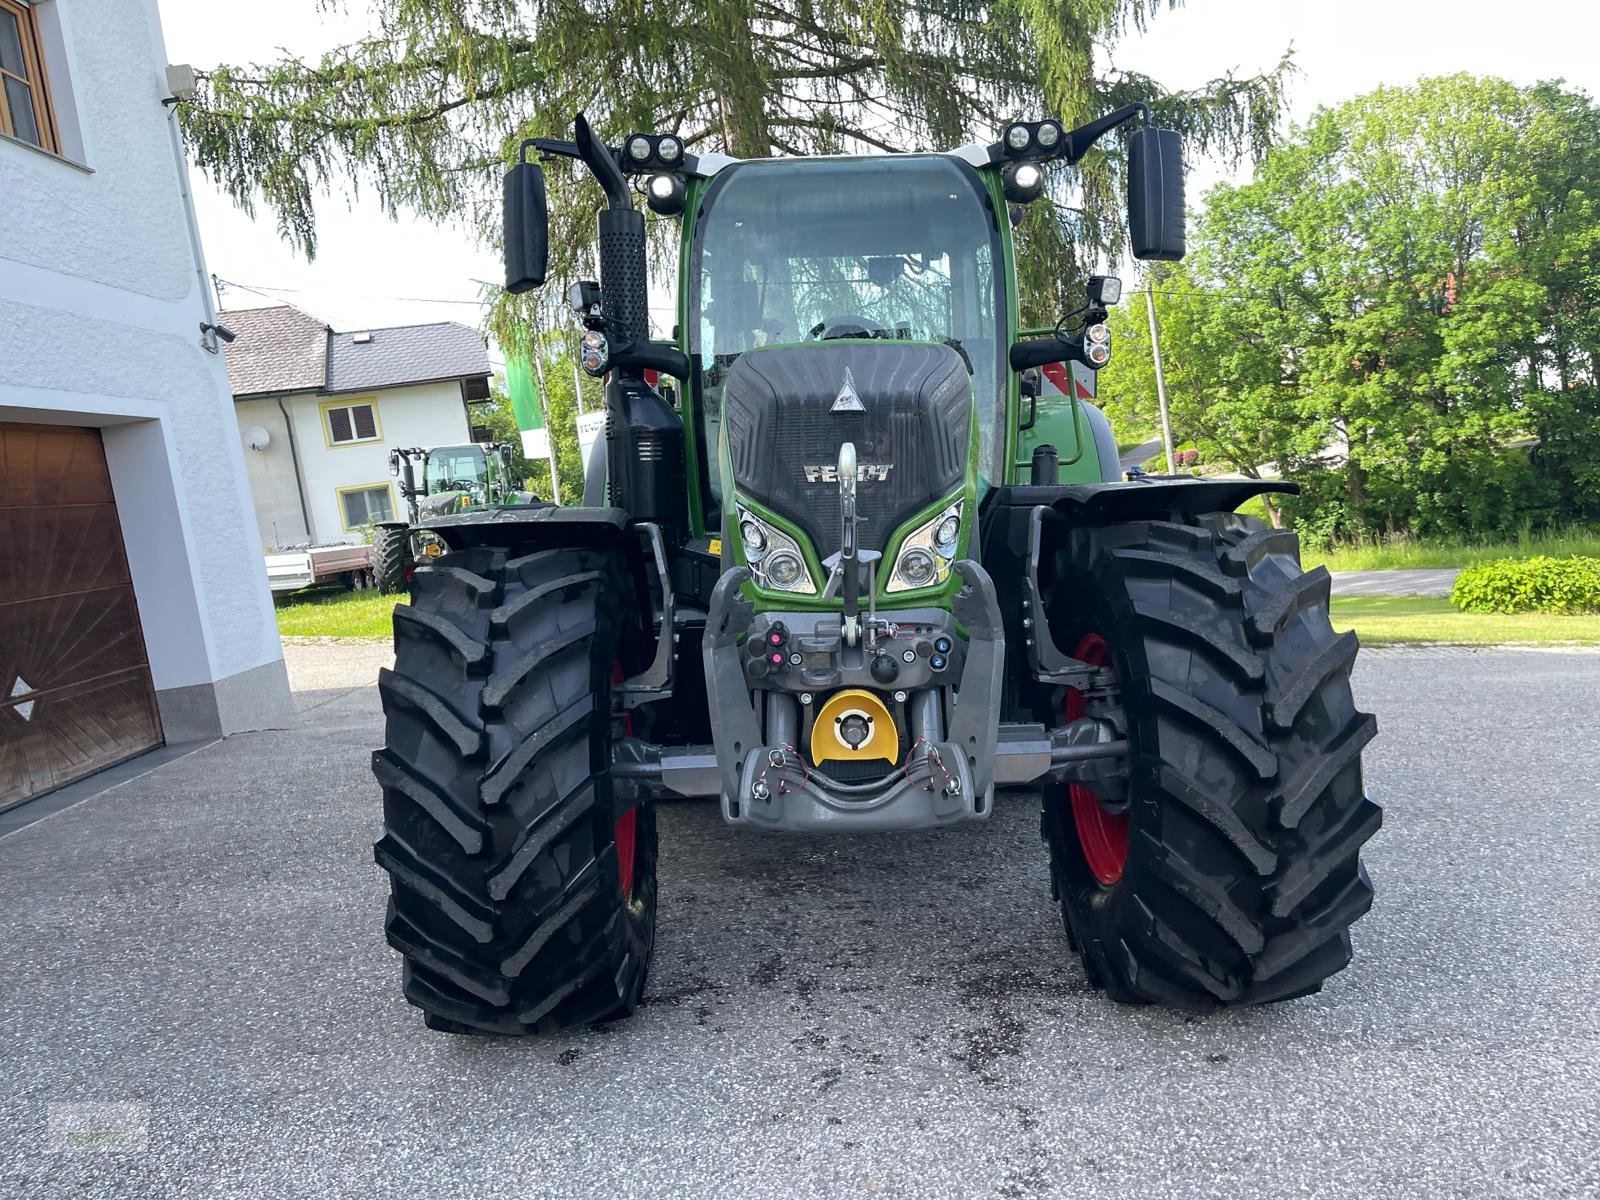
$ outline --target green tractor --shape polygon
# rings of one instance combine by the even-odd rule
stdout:
[[[506,504],[525,505],[535,502],[532,494],[519,489],[511,475],[513,452],[510,444],[484,442],[421,448],[391,448],[389,458],[390,475],[396,477],[409,520],[378,524],[372,554],[374,578],[382,593],[405,592],[416,562],[446,553],[445,542],[426,530],[426,520]],[[419,464],[423,473],[419,484],[417,474]]]
[[[1127,121],[1128,228],[1136,257],[1173,260],[1184,253],[1181,140],[1133,104],[1076,130],[1050,120],[1011,123],[999,141],[941,153],[743,161],[690,153],[674,135],[637,134],[608,147],[579,115],[573,141],[529,139],[505,180],[507,287],[517,293],[543,284],[547,244],[544,177],[528,152],[580,159],[600,185],[600,281],[573,287],[584,369],[604,378],[607,425],[581,507],[503,505],[422,520],[448,551],[418,568],[395,616],[395,666],[380,677],[387,743],[373,756],[386,822],[374,856],[392,879],[386,937],[404,958],[403,991],[435,1030],[516,1035],[619,1018],[639,1004],[652,954],[657,894],[656,804],[679,797],[714,798],[730,825],[772,833],[909,831],[984,821],[1016,791],[1042,797],[1042,830],[1067,937],[1091,982],[1116,1000],[1205,1010],[1312,994],[1351,958],[1350,926],[1372,903],[1359,852],[1382,815],[1363,790],[1360,755],[1376,724],[1351,701],[1355,638],[1330,628],[1327,572],[1300,570],[1296,537],[1233,510],[1284,482],[1148,477],[1122,482],[1104,417],[1074,394],[1046,399],[1029,372],[1063,362],[1097,370],[1112,356],[1105,318],[1120,285],[1095,278],[1080,309],[1043,334],[1020,330],[1010,215],[1042,194],[1045,174]],[[632,177],[656,214],[682,217],[678,326],[671,344],[649,339],[645,228]]]

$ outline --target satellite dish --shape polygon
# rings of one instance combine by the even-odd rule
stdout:
[[[246,445],[253,450],[262,451],[271,443],[270,434],[263,426],[253,425],[244,430],[244,440]]]

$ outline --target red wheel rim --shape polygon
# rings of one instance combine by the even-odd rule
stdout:
[[[621,892],[624,899],[630,898],[633,879],[637,817],[637,808],[631,808],[615,821],[614,834]]]
[[[637,819],[637,807],[632,807],[615,820],[613,834],[616,851],[620,890],[625,901],[631,896],[634,871]],[[624,736],[632,736],[632,715],[623,711],[617,719]],[[623,682],[625,675],[620,661],[613,661],[611,671],[613,685]]]
[[[1127,859],[1129,818],[1127,813],[1115,814],[1108,812],[1089,788],[1082,784],[1068,783],[1068,792],[1075,826],[1088,870],[1101,885],[1108,887],[1118,883]],[[1097,666],[1110,666],[1112,660],[1110,648],[1103,638],[1093,632],[1082,636],[1073,653],[1074,657]],[[1086,715],[1086,703],[1080,690],[1065,688],[1064,715],[1068,722]]]

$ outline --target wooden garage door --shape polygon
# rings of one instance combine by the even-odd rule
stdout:
[[[0,808],[162,744],[154,694],[102,442],[98,430],[0,423]]]

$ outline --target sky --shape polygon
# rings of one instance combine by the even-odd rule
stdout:
[[[1404,84],[1424,75],[1466,72],[1499,75],[1521,85],[1555,77],[1600,98],[1600,0],[1525,0],[1520,6],[1469,0],[1188,0],[1186,6],[1153,19],[1146,33],[1119,41],[1108,53],[1110,66],[1146,73],[1171,88],[1197,86],[1228,71],[1251,74],[1269,69],[1291,47],[1299,70],[1288,91],[1290,122],[1383,84]],[[337,196],[319,205],[319,256],[309,264],[278,237],[273,217],[262,209],[252,221],[197,172],[192,184],[209,269],[224,280],[223,306],[241,308],[287,300],[344,330],[454,319],[475,327],[482,318],[479,281],[499,278],[498,255],[477,245],[468,229],[407,218],[392,222],[370,198],[351,209]],[[201,67],[276,60],[281,49],[308,56],[360,36],[367,24],[362,0],[350,0],[348,13],[324,13],[315,0],[275,0],[269,4],[227,4],[225,19],[214,0],[159,0],[169,61]],[[1192,199],[1220,179],[1248,178],[1248,167],[1201,161],[1188,182]]]

